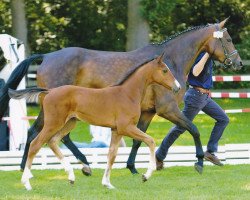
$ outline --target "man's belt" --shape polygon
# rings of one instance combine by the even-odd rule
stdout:
[[[197,91],[203,94],[209,94],[210,92],[210,90],[208,89],[203,88],[196,86],[191,86],[191,88],[193,88]]]

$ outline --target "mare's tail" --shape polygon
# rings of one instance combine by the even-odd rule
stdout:
[[[14,89],[16,89],[24,76],[27,72],[30,65],[33,61],[39,58],[43,58],[43,54],[36,54],[38,55],[34,55],[26,59],[19,64],[12,73],[10,77],[5,85],[0,91],[0,121],[8,107],[8,104],[10,99],[8,94],[8,90],[9,88]]]
[[[46,95],[49,91],[49,90],[44,88],[32,87],[34,88],[30,88],[21,90],[15,90],[9,89],[8,92],[10,98],[16,99],[20,99],[24,98],[28,100],[32,101],[37,98],[40,93],[45,93]]]

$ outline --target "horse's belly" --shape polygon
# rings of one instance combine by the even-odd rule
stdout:
[[[96,115],[92,112],[93,113],[89,113],[77,112],[76,115],[76,117],[82,121],[84,121],[90,124],[100,126],[106,127],[115,128],[115,123],[113,117],[105,115],[104,117],[100,112],[98,115]]]

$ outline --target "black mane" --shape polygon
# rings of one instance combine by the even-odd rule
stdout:
[[[199,25],[201,26],[190,27],[183,31],[179,32],[176,33],[170,36],[165,40],[161,42],[157,43],[151,43],[151,45],[161,45],[168,42],[169,41],[177,37],[178,37],[178,36],[191,31],[200,29],[206,27],[210,26],[212,24],[209,24],[205,25]]]

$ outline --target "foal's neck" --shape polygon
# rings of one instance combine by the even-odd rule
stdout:
[[[126,92],[126,94],[132,98],[134,100],[138,100],[138,102],[141,102],[145,94],[147,86],[149,86],[153,81],[151,77],[152,77],[152,71],[153,69],[151,65],[149,64],[145,65],[147,66],[143,66],[136,71],[129,79],[124,82],[121,86]]]

